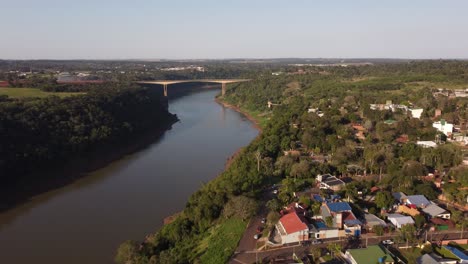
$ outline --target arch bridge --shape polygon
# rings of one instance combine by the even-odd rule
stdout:
[[[167,96],[168,92],[167,90],[168,86],[168,85],[182,83],[216,83],[221,84],[222,90],[222,95],[224,96],[226,92],[226,84],[233,83],[238,83],[243,82],[250,81],[250,79],[195,79],[191,80],[165,80],[145,81],[136,82],[139,84],[155,84],[162,85],[164,90],[164,96]]]

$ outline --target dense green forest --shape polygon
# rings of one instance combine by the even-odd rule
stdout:
[[[423,194],[433,200],[442,192],[431,182],[422,181],[420,177],[436,170],[444,172],[447,181],[451,181],[443,191],[453,201],[465,204],[466,191],[459,191],[455,185],[468,186],[468,170],[456,167],[461,163],[462,155],[460,147],[447,141],[431,126],[436,109],[442,110],[440,118],[459,124],[468,118],[468,99],[462,98],[434,97],[433,92],[438,88],[459,88],[468,83],[468,63],[457,61],[420,61],[414,62],[342,67],[288,67],[281,75],[260,74],[250,82],[231,85],[222,100],[258,118],[263,125],[261,135],[240,153],[228,169],[215,179],[205,185],[190,198],[184,210],[175,221],[164,226],[154,234],[149,235],[142,243],[127,241],[119,247],[116,257],[118,263],[224,263],[229,260],[243,232],[231,229],[237,238],[221,240],[217,239],[234,219],[245,223],[254,212],[264,188],[274,183],[281,183],[278,196],[266,204],[271,210],[268,219],[278,219],[274,212],[279,208],[298,199],[290,194],[310,186],[317,174],[326,173],[343,176],[370,175],[372,179],[362,179],[349,185],[342,194],[352,198],[356,196],[358,189],[367,193],[372,186],[379,186],[385,195],[391,191],[403,191],[409,194]],[[406,111],[376,111],[369,108],[369,104],[382,104],[390,100],[395,103],[423,108],[424,112],[420,119],[411,118]],[[438,148],[423,148],[415,144],[415,140],[433,140],[438,137],[442,140]],[[357,138],[352,124],[358,124],[366,129],[366,133],[363,138]],[[297,150],[302,155],[296,156],[283,155],[288,150]],[[406,134],[409,142],[400,144],[396,139]],[[367,205],[373,211],[384,206],[380,203]],[[327,157],[325,162],[317,161],[316,157]],[[274,103],[269,109],[267,101]]]
[[[167,101],[154,90],[138,87],[131,87],[114,84],[108,84],[95,89],[91,89],[85,94],[62,98],[57,97],[13,99],[6,96],[0,97],[0,179],[3,187],[8,189],[9,184],[13,184],[23,177],[33,177],[29,173],[39,170],[52,168],[71,158],[78,157],[112,144],[118,145],[136,134],[149,129],[159,129],[164,130],[177,119],[174,115],[170,114],[167,109]]]

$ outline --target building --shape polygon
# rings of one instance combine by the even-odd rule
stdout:
[[[432,203],[423,195],[409,195],[411,196],[407,196],[406,204],[409,205],[414,205],[419,208],[424,208],[430,205]]]
[[[431,203],[431,204],[424,208],[422,211],[431,218],[437,218],[450,219],[451,214],[450,213],[450,212],[444,209],[433,203]]]
[[[387,225],[385,221],[372,214],[367,213],[364,215],[365,219],[365,224],[366,230],[371,231],[377,226],[387,227]]]
[[[447,136],[451,136],[451,135],[453,131],[453,124],[451,124],[447,122],[443,119],[440,120],[442,121],[438,121],[433,123],[433,127],[437,129],[439,131],[443,133]]]
[[[403,226],[407,224],[411,224],[412,225],[415,223],[413,219],[409,216],[405,216],[400,214],[388,214],[387,217],[388,221],[390,221],[395,227],[399,229]]]
[[[402,192],[395,192],[393,193],[392,194],[392,195],[399,204],[406,204],[407,196]]]
[[[416,264],[456,264],[457,262],[457,260],[451,259],[446,259],[439,256],[433,253],[429,254],[425,254],[420,257],[416,259]]]
[[[423,112],[423,109],[421,108],[412,108],[414,109],[409,109],[409,110],[411,113],[412,118],[415,118],[420,119],[421,116]]]
[[[462,263],[468,263],[468,255],[466,254],[461,250],[455,247],[449,246],[442,246],[449,251],[458,259],[459,259],[458,263],[464,264]]]
[[[373,245],[366,248],[360,249],[349,249],[345,252],[344,256],[347,262],[351,264],[374,264],[378,263],[385,264],[393,264],[396,262],[393,258],[386,250],[382,248],[378,245]]]
[[[317,180],[319,184],[319,188],[322,189],[329,189],[334,191],[338,191],[342,189],[341,188],[345,186],[345,182],[329,174],[325,174],[323,175],[319,175],[317,176]]]
[[[413,217],[414,217],[421,214],[420,213],[418,209],[409,207],[405,205],[399,205],[396,211],[397,213],[401,213],[409,215]]]
[[[437,143],[433,141],[417,141],[416,144],[424,148],[435,148],[437,147]]]
[[[296,211],[293,211],[282,216],[276,226],[276,228],[279,233],[281,237],[281,243],[284,244],[291,243],[295,243],[309,239],[309,229],[304,218],[302,216],[298,215]]]
[[[356,217],[353,213],[352,209],[348,203],[344,202],[334,202],[330,203],[324,203],[321,208],[322,219],[326,220],[328,217],[332,217],[332,227],[344,230],[346,235],[350,235],[359,236],[361,233],[361,229],[362,223]]]

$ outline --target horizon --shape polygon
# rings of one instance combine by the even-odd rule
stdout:
[[[387,3],[378,3],[368,0],[357,0],[352,3],[336,0],[323,3],[300,0],[293,3],[285,3],[278,0],[269,1],[263,0],[252,2],[242,0],[231,3],[222,3],[212,0],[202,0],[195,3],[179,0],[170,2],[138,0],[132,3],[123,0],[94,2],[90,0],[84,0],[78,4],[71,1],[44,0],[39,3],[31,0],[25,0],[20,3],[12,2],[5,3],[2,7],[5,11],[3,17],[8,23],[0,24],[3,35],[0,44],[0,58],[7,60],[211,60],[234,59],[307,58],[329,58],[350,59],[354,58],[399,59],[468,59],[468,17],[464,14],[468,7],[468,2],[460,0],[442,2],[434,0],[418,0],[409,2],[398,0]]]

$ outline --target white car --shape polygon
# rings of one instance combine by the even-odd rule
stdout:
[[[381,242],[383,243],[381,244],[387,245],[391,245],[395,243],[391,240],[385,240]]]

